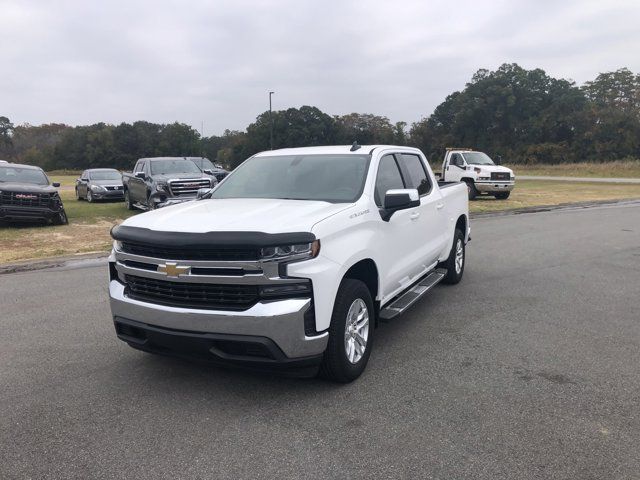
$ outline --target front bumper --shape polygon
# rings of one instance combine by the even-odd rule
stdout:
[[[507,182],[503,181],[476,181],[475,186],[478,191],[484,193],[495,193],[509,191],[513,190],[515,183],[514,181]]]
[[[42,207],[0,206],[0,221],[17,222],[48,222],[58,217],[63,210],[63,208],[54,209]]]
[[[245,311],[226,311],[173,307],[135,300],[126,295],[125,286],[117,280],[111,280],[109,285],[111,309],[118,336],[134,348],[159,353],[255,368],[261,366],[273,370],[318,367],[328,341],[328,332],[311,337],[305,336],[305,314],[314,314],[311,298],[295,298],[273,301],[261,301]],[[139,335],[128,335],[122,325],[131,325]],[[220,342],[224,342],[225,347],[220,347]]]

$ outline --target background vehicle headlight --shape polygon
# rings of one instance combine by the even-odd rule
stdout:
[[[285,259],[294,257],[298,259],[313,258],[317,256],[320,250],[320,244],[319,240],[316,240],[310,243],[286,245],[271,247],[266,247],[261,250],[261,258],[267,260],[271,259],[276,260]]]
[[[167,184],[165,183],[158,183],[155,188],[156,188],[157,191],[167,191]]]
[[[90,188],[92,191],[96,192],[105,190],[104,187],[103,187],[99,185],[91,185]]]

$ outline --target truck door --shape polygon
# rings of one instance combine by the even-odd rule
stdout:
[[[141,172],[147,172],[145,167],[147,162],[143,160],[139,160],[136,165],[134,169],[133,174],[129,181],[129,191],[130,197],[132,202],[142,202],[146,201],[146,184],[144,179],[136,177],[136,173]]]
[[[465,163],[463,158],[460,153],[451,153],[448,164],[446,168],[446,181],[451,181],[455,182],[460,181],[464,174],[465,170]]]
[[[419,206],[414,208],[398,211],[387,221],[379,220],[380,240],[378,244],[381,274],[385,280],[383,286],[382,297],[388,296],[402,287],[406,287],[414,281],[417,273],[421,254],[418,247],[420,236],[417,222]],[[374,198],[378,207],[382,208],[385,194],[388,190],[407,188],[394,154],[387,154],[382,157],[379,163],[374,192]]]
[[[438,187],[434,185],[425,165],[426,160],[417,154],[409,153],[401,153],[398,157],[400,169],[408,188],[416,188],[420,196],[420,205],[417,212],[418,217],[415,221],[418,227],[419,232],[415,247],[420,253],[420,258],[418,263],[426,268],[436,262],[445,245],[447,228],[447,222],[444,205],[444,200]]]

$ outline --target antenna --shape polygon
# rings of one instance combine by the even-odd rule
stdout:
[[[350,149],[351,153],[352,152],[356,151],[362,147],[359,145],[358,145],[357,141],[354,141]]]

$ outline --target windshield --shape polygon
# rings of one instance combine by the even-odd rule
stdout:
[[[121,180],[121,176],[120,172],[116,171],[95,171],[90,173],[90,180]]]
[[[363,190],[370,159],[370,155],[337,155],[295,155],[254,157],[247,160],[214,191],[212,198],[263,198],[324,201],[335,203],[351,203],[358,199]]]
[[[192,159],[201,170],[209,169],[210,170],[214,170],[215,168],[211,161],[209,159],[205,158],[200,158],[196,159]]]
[[[467,152],[463,154],[463,155],[467,163],[471,165],[495,165],[489,156],[482,152]]]
[[[201,173],[200,170],[193,161],[184,159],[167,159],[163,160],[154,160],[150,162],[151,170],[152,175],[170,174],[191,173],[197,174]]]
[[[12,166],[10,167],[0,166],[0,182],[7,182],[24,183],[40,185],[49,185],[48,179],[42,170],[30,168],[23,168]]]

